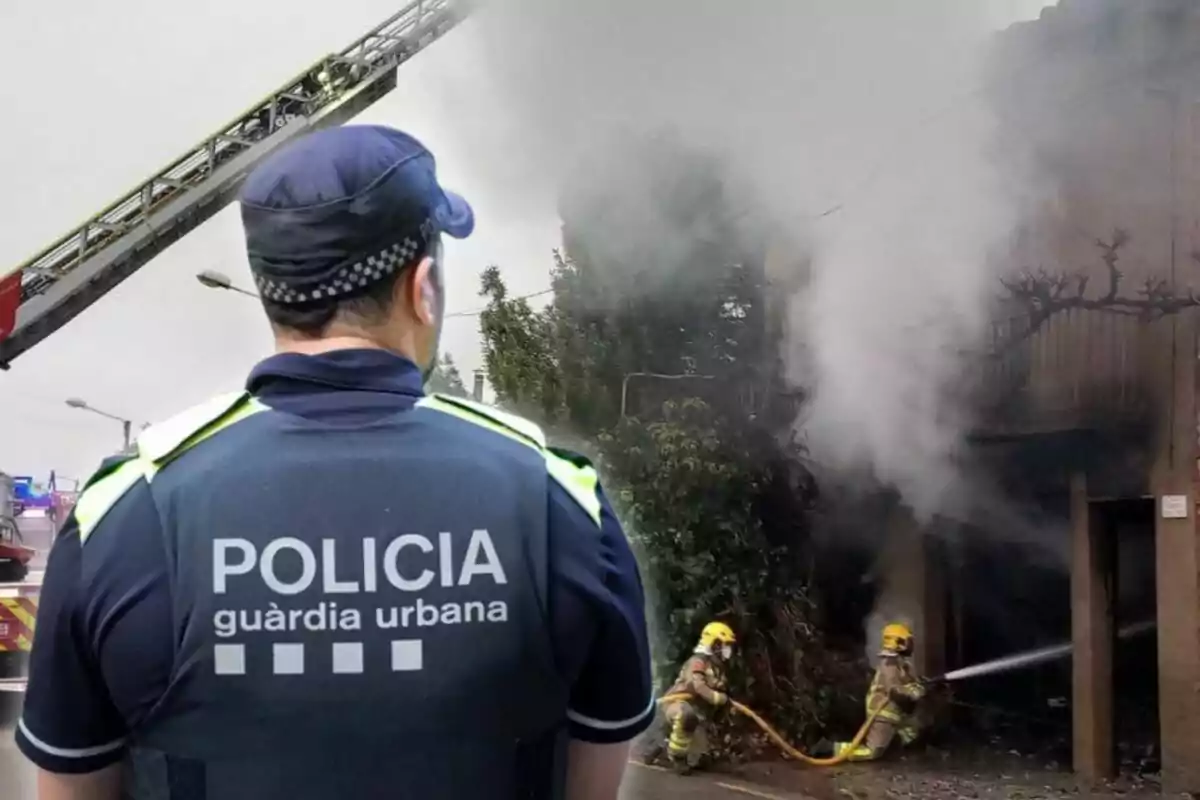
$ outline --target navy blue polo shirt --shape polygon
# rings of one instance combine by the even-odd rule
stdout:
[[[41,594],[28,690],[16,737],[20,750],[37,765],[51,772],[80,773],[94,771],[122,759],[126,740],[154,708],[172,679],[175,659],[170,588],[160,518],[146,483],[141,481],[115,504],[83,547],[72,516],[51,551]],[[549,480],[547,506],[552,579],[549,599],[554,647],[560,670],[572,686],[568,717],[573,738],[596,743],[628,741],[647,728],[654,716],[643,586],[627,540],[601,490],[601,527],[555,482]],[[364,423],[411,409],[422,396],[421,372],[410,362],[382,350],[356,349],[319,355],[279,354],[264,360],[250,374],[247,387],[265,404],[280,411],[329,422]]]

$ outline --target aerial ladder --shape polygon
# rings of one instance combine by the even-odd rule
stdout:
[[[394,89],[398,67],[436,41],[466,17],[469,8],[463,0],[416,0],[337,54],[325,56],[181,156],[24,263],[0,273],[0,369],[8,370],[13,360],[52,334],[182,237],[201,225],[232,201],[248,173],[277,148],[309,131],[345,123]]]

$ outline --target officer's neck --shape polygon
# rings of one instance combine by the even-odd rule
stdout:
[[[415,333],[411,327],[403,325],[384,325],[376,327],[358,327],[335,322],[320,335],[307,336],[293,330],[274,326],[276,353],[294,353],[304,355],[320,355],[336,351],[356,349],[370,349],[386,351],[404,358],[413,363],[422,363],[417,355],[420,351]]]
[[[367,337],[346,335],[340,336],[305,339],[286,337],[276,337],[276,353],[296,353],[306,355],[319,355],[335,351],[353,349],[370,349],[389,350],[390,348],[375,340]]]
[[[314,335],[284,326],[272,324],[277,353],[293,353],[305,355],[319,355],[341,350],[356,349],[373,349],[386,351],[416,363],[422,363],[417,354],[423,349],[418,344],[419,337],[411,320],[394,314],[381,324],[361,325],[339,318],[332,320],[324,330]]]
[[[295,353],[305,355],[319,355],[341,350],[358,349],[373,349],[386,351],[404,358],[414,363],[420,363],[416,356],[418,349],[414,335],[408,329],[390,330],[382,329],[378,331],[343,328],[329,331],[325,335],[308,337],[292,335],[292,331],[276,330],[275,342],[277,353]]]

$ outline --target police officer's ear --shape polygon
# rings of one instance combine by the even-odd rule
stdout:
[[[417,265],[407,270],[398,283],[397,289],[403,294],[403,298],[397,298],[424,325],[432,326],[437,324],[437,288],[435,283],[434,260],[426,255]]]

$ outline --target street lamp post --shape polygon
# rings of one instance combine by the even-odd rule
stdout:
[[[91,406],[84,400],[77,398],[68,398],[65,402],[69,407],[90,412],[121,423],[123,431],[123,448],[122,452],[129,451],[131,444],[131,432],[132,422],[127,419],[95,408]]]
[[[204,286],[208,288],[222,289],[231,291],[245,295],[259,300],[259,295],[252,291],[245,289],[234,284],[231,278],[223,273],[212,270],[205,270],[194,277]]]
[[[646,372],[634,372],[625,374],[622,383],[620,411],[620,418],[624,419],[626,416],[628,384],[632,378],[650,378],[668,380],[681,380],[685,379],[712,380],[717,376],[687,373],[683,374],[665,374]]]

